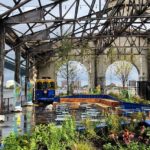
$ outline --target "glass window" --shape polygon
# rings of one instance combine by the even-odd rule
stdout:
[[[55,83],[54,82],[50,82],[50,87],[54,89],[55,87]]]
[[[47,89],[48,87],[48,83],[47,82],[43,82],[43,89]]]
[[[38,82],[36,88],[40,90],[41,90],[43,85],[42,82]]]

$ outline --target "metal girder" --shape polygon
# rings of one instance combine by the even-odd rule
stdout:
[[[74,19],[77,19],[78,12],[79,6],[79,0],[76,0],[76,4],[75,13]],[[74,35],[75,27],[75,21],[73,24],[72,37]]]
[[[32,35],[27,35],[21,38],[21,39],[23,42],[32,41],[36,41],[47,40],[49,35],[49,30],[47,29],[40,31],[33,34],[34,35],[30,34]]]
[[[92,15],[91,14],[93,10],[93,8],[95,4],[96,0],[93,0],[89,11],[88,15]],[[81,37],[82,40],[82,36],[83,37],[86,30],[87,24],[88,26],[89,21],[87,20],[84,25],[83,30]],[[86,2],[85,0],[83,1]]]
[[[12,8],[0,15],[0,18],[2,18],[7,15],[8,15],[15,10],[19,8],[27,3],[31,1],[32,0],[24,0],[24,1],[19,3]]]
[[[12,25],[17,24],[21,24],[26,22],[30,22],[28,23],[33,22],[38,22],[42,21],[42,20],[44,16],[44,11],[41,9],[37,9],[39,10],[34,10],[33,12],[33,10],[23,13],[22,13],[18,15],[13,16],[5,19],[4,21],[6,24],[10,24]]]
[[[30,60],[29,55],[29,53],[27,51],[26,56],[26,71],[25,84],[25,97],[27,100],[27,87],[29,80],[29,73],[30,75],[29,69],[30,65],[29,58]]]
[[[35,54],[36,54],[44,52],[51,50],[51,46],[53,46],[49,43],[44,43],[46,44],[42,44],[29,49],[29,54],[32,54],[30,55]]]
[[[117,7],[113,7],[112,10],[108,16],[107,21],[106,21],[104,26],[102,28],[99,34],[104,32],[105,29],[109,26],[111,21],[108,19],[114,16],[119,10],[121,8],[121,4],[123,4],[125,0],[118,0],[116,6]],[[110,2],[110,1],[109,0],[109,2]],[[108,6],[107,5],[107,7],[108,7]],[[96,25],[97,27],[97,24]],[[94,32],[94,31],[93,30],[93,32]]]
[[[44,9],[46,9],[46,8],[55,6],[60,3],[59,1],[57,1],[52,3],[51,3],[47,5],[45,5],[41,7],[41,6],[38,8],[36,8],[26,12],[22,12],[21,14],[10,17],[6,17],[5,20],[5,22],[9,24],[13,24],[28,23],[37,22],[37,23],[41,21],[45,14],[44,13]],[[18,4],[17,2],[16,5],[16,6],[6,12],[1,15],[0,16],[0,17],[3,16],[7,15],[13,11],[17,9],[20,9],[20,7],[27,3],[31,1],[32,0],[26,0],[23,2]],[[61,3],[67,1],[65,0],[61,0],[61,2]],[[32,16],[34,17],[36,18],[32,18]]]
[[[27,24],[29,28],[23,33],[20,37],[11,33],[16,32],[14,28],[10,33],[7,29],[6,37],[6,41],[11,44],[14,44],[17,39],[20,39],[23,48],[29,47],[25,52],[31,51],[31,54],[39,59],[42,59],[42,56],[46,55],[46,53],[51,53],[53,49],[57,54],[57,49],[59,48],[59,44],[64,37],[63,29],[64,25],[70,25],[68,29],[70,28],[71,30],[67,38],[73,40],[73,47],[80,45],[83,43],[91,40],[98,41],[99,45],[98,54],[103,53],[104,50],[110,46],[115,47],[127,47],[127,45],[117,45],[114,41],[119,37],[125,37],[129,43],[129,38],[136,36],[138,37],[149,38],[149,34],[146,29],[146,25],[145,28],[142,26],[149,23],[150,14],[145,12],[149,7],[149,1],[143,0],[139,1],[131,0],[127,1],[123,0],[116,0],[115,5],[111,6],[110,4],[112,1],[108,0],[106,1],[103,9],[99,9],[99,11],[95,11],[94,8],[96,0],[91,1],[89,5],[88,0],[82,0],[72,1],[67,11],[63,15],[62,2],[66,0],[60,1],[55,1],[47,5],[43,6],[41,0],[38,0],[39,8],[33,9],[30,11],[22,12],[21,6],[21,1],[14,0],[15,6],[11,8],[7,8],[12,11],[18,9],[21,14],[9,17],[9,13],[5,14],[6,18],[5,17],[5,22],[6,26],[10,26],[16,23],[18,24],[23,23]],[[78,16],[80,8],[80,3],[85,5],[89,9],[86,15],[79,17]],[[34,28],[37,23],[41,24],[45,24],[46,29],[42,30],[38,32],[34,32]],[[130,44],[131,46],[136,48],[139,53],[142,48],[140,47],[148,47],[145,45],[134,45],[134,38]],[[73,7],[75,5],[73,18],[64,18]],[[52,11],[55,6],[58,6],[58,14],[53,13]],[[50,15],[55,19],[47,18],[46,19],[46,15]],[[46,46],[49,42],[50,47],[43,46],[44,41]],[[51,38],[54,34],[57,38]],[[30,30],[32,34],[27,35]],[[56,33],[59,29],[60,33]],[[47,24],[52,23],[50,26]],[[142,31],[143,27],[145,32]],[[35,23],[31,25],[29,23]],[[138,17],[140,19],[137,21]],[[40,55],[43,53],[45,55]]]
[[[21,62],[20,64],[21,56],[21,51],[20,47],[19,47],[15,49],[15,73],[14,80],[18,83],[20,83],[20,66]]]
[[[10,61],[7,59],[5,59],[5,68],[6,68],[10,70],[15,71],[15,63],[11,61]],[[20,67],[20,75],[23,76],[25,75],[25,68],[24,67]]]
[[[4,56],[5,42],[5,28],[3,23],[1,21],[0,26],[0,113],[2,113],[3,105],[3,89],[4,83],[3,85],[4,79]]]
[[[107,12],[109,11],[105,11],[108,9],[108,5],[110,1],[111,0],[107,0],[102,11],[103,12],[101,12],[97,14],[98,18],[102,18],[97,20],[96,21],[96,22],[94,26],[92,32],[91,30],[91,34],[93,34],[95,30],[95,28],[96,30],[99,23],[101,19],[102,21],[103,15]],[[101,6],[100,7],[101,9]]]
[[[112,29],[110,24],[109,26],[106,24],[98,35],[104,33],[104,34],[109,33],[107,34],[114,32],[112,33],[116,36],[112,37],[108,37],[104,39],[101,39],[99,51],[98,53],[102,53],[107,47],[111,45],[111,44],[117,37],[118,36],[122,34],[122,33],[126,31],[126,29],[132,25],[132,23],[134,23],[136,19],[134,18],[128,18],[124,19],[118,20],[117,21],[114,25],[112,20],[111,24],[113,24],[113,28]],[[148,1],[144,3],[143,1],[144,4],[142,4],[142,8],[141,6],[137,12],[137,9],[132,8],[131,12],[130,12],[129,16],[139,16],[143,14],[148,8],[150,5],[150,1]],[[121,12],[121,9],[120,10]]]
[[[142,54],[143,50],[148,48],[147,39],[147,38],[144,39],[143,37],[141,42],[141,37],[139,37],[131,35],[131,36],[122,37],[118,37],[113,43],[112,41],[111,48],[116,48],[119,50],[117,51],[122,51],[122,49],[127,49],[131,51],[134,47],[134,53],[138,54]]]

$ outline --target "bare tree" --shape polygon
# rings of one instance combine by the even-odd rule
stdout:
[[[73,93],[74,83],[75,81],[79,80],[79,76],[78,75],[79,69],[73,61],[69,61],[60,68],[58,76],[63,79],[67,82],[67,94],[71,94]]]
[[[122,84],[123,90],[127,84],[127,82],[129,78],[129,76],[133,67],[134,66],[130,63],[126,61],[117,61],[119,62],[115,62],[114,65],[114,73],[118,79],[122,82]]]

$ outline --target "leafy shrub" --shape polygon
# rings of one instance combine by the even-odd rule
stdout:
[[[48,125],[42,125],[36,126],[34,131],[30,137],[24,135],[22,136],[18,136],[13,133],[11,133],[8,137],[4,139],[4,150],[33,150],[42,149],[44,146],[44,149],[49,150],[65,150],[67,146],[69,146],[73,143],[74,143],[76,138],[75,123],[73,119],[66,119],[66,120],[63,125],[62,128],[58,128],[55,124],[52,123]]]
[[[7,136],[3,142],[3,143],[5,146],[4,145],[4,150],[10,150],[10,146],[11,148],[11,150],[21,150],[21,147],[18,145],[20,144],[18,140],[17,141],[17,136],[13,133],[11,133],[8,138]]]
[[[83,141],[75,143],[72,147],[73,150],[75,149],[76,150],[96,150],[94,146],[89,142],[81,142]]]
[[[121,123],[120,125],[121,119],[118,115],[112,114],[111,114],[107,116],[109,117],[106,118],[106,123],[109,131],[114,133],[118,133],[121,129]]]

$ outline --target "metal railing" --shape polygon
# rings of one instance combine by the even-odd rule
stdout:
[[[15,102],[14,97],[11,97],[7,98],[3,98],[3,108],[2,112],[5,113],[10,113],[14,110],[15,106]],[[22,96],[21,97],[21,102],[20,100],[21,106],[25,105],[26,101],[26,99],[24,95]]]

